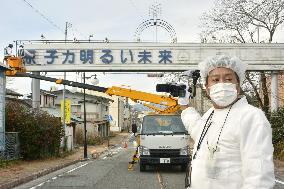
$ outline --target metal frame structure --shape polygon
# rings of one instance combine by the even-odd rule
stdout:
[[[177,38],[176,33],[173,27],[167,21],[160,19],[152,18],[154,19],[149,19],[145,21],[142,22],[137,28],[135,34],[135,41],[141,41],[140,36],[142,32],[146,29],[150,27],[157,27],[157,26],[162,28],[166,30],[170,35],[171,41],[172,43],[176,43],[177,42]]]

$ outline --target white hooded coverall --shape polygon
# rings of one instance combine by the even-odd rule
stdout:
[[[184,110],[181,115],[182,120],[189,133],[195,142],[193,154],[196,152],[197,144],[206,121],[210,114],[214,109],[214,113],[211,120],[212,124],[209,128],[207,133],[202,142],[200,149],[197,153],[196,157],[192,162],[191,185],[190,189],[272,189],[275,183],[273,159],[272,133],[270,124],[261,110],[250,105],[244,96],[236,102],[232,107],[229,114],[220,136],[217,152],[211,157],[209,150],[216,146],[217,139],[226,116],[230,107],[223,109],[216,109],[212,108],[205,113],[202,118],[195,109],[190,107]]]

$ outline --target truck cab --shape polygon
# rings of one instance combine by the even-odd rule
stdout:
[[[145,171],[147,165],[159,165],[163,164],[172,165],[180,165],[182,170],[185,170],[189,162],[189,151],[188,140],[189,136],[182,122],[180,115],[155,114],[157,115],[148,115],[144,116],[140,130],[140,150],[139,148],[140,156],[140,171]]]

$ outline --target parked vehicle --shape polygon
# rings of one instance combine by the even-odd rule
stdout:
[[[189,136],[181,120],[180,115],[157,114],[155,115],[148,115],[144,116],[141,129],[140,130],[140,146],[139,150],[140,154],[140,171],[145,171],[147,165],[157,165],[161,164],[174,165],[180,165],[182,170],[185,170],[190,160],[189,155],[189,151],[188,140]]]

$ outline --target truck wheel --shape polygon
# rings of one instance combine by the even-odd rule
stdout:
[[[188,164],[182,164],[181,166],[181,170],[182,172],[186,171]]]
[[[146,171],[146,165],[141,163],[140,164],[140,172],[142,172]]]

